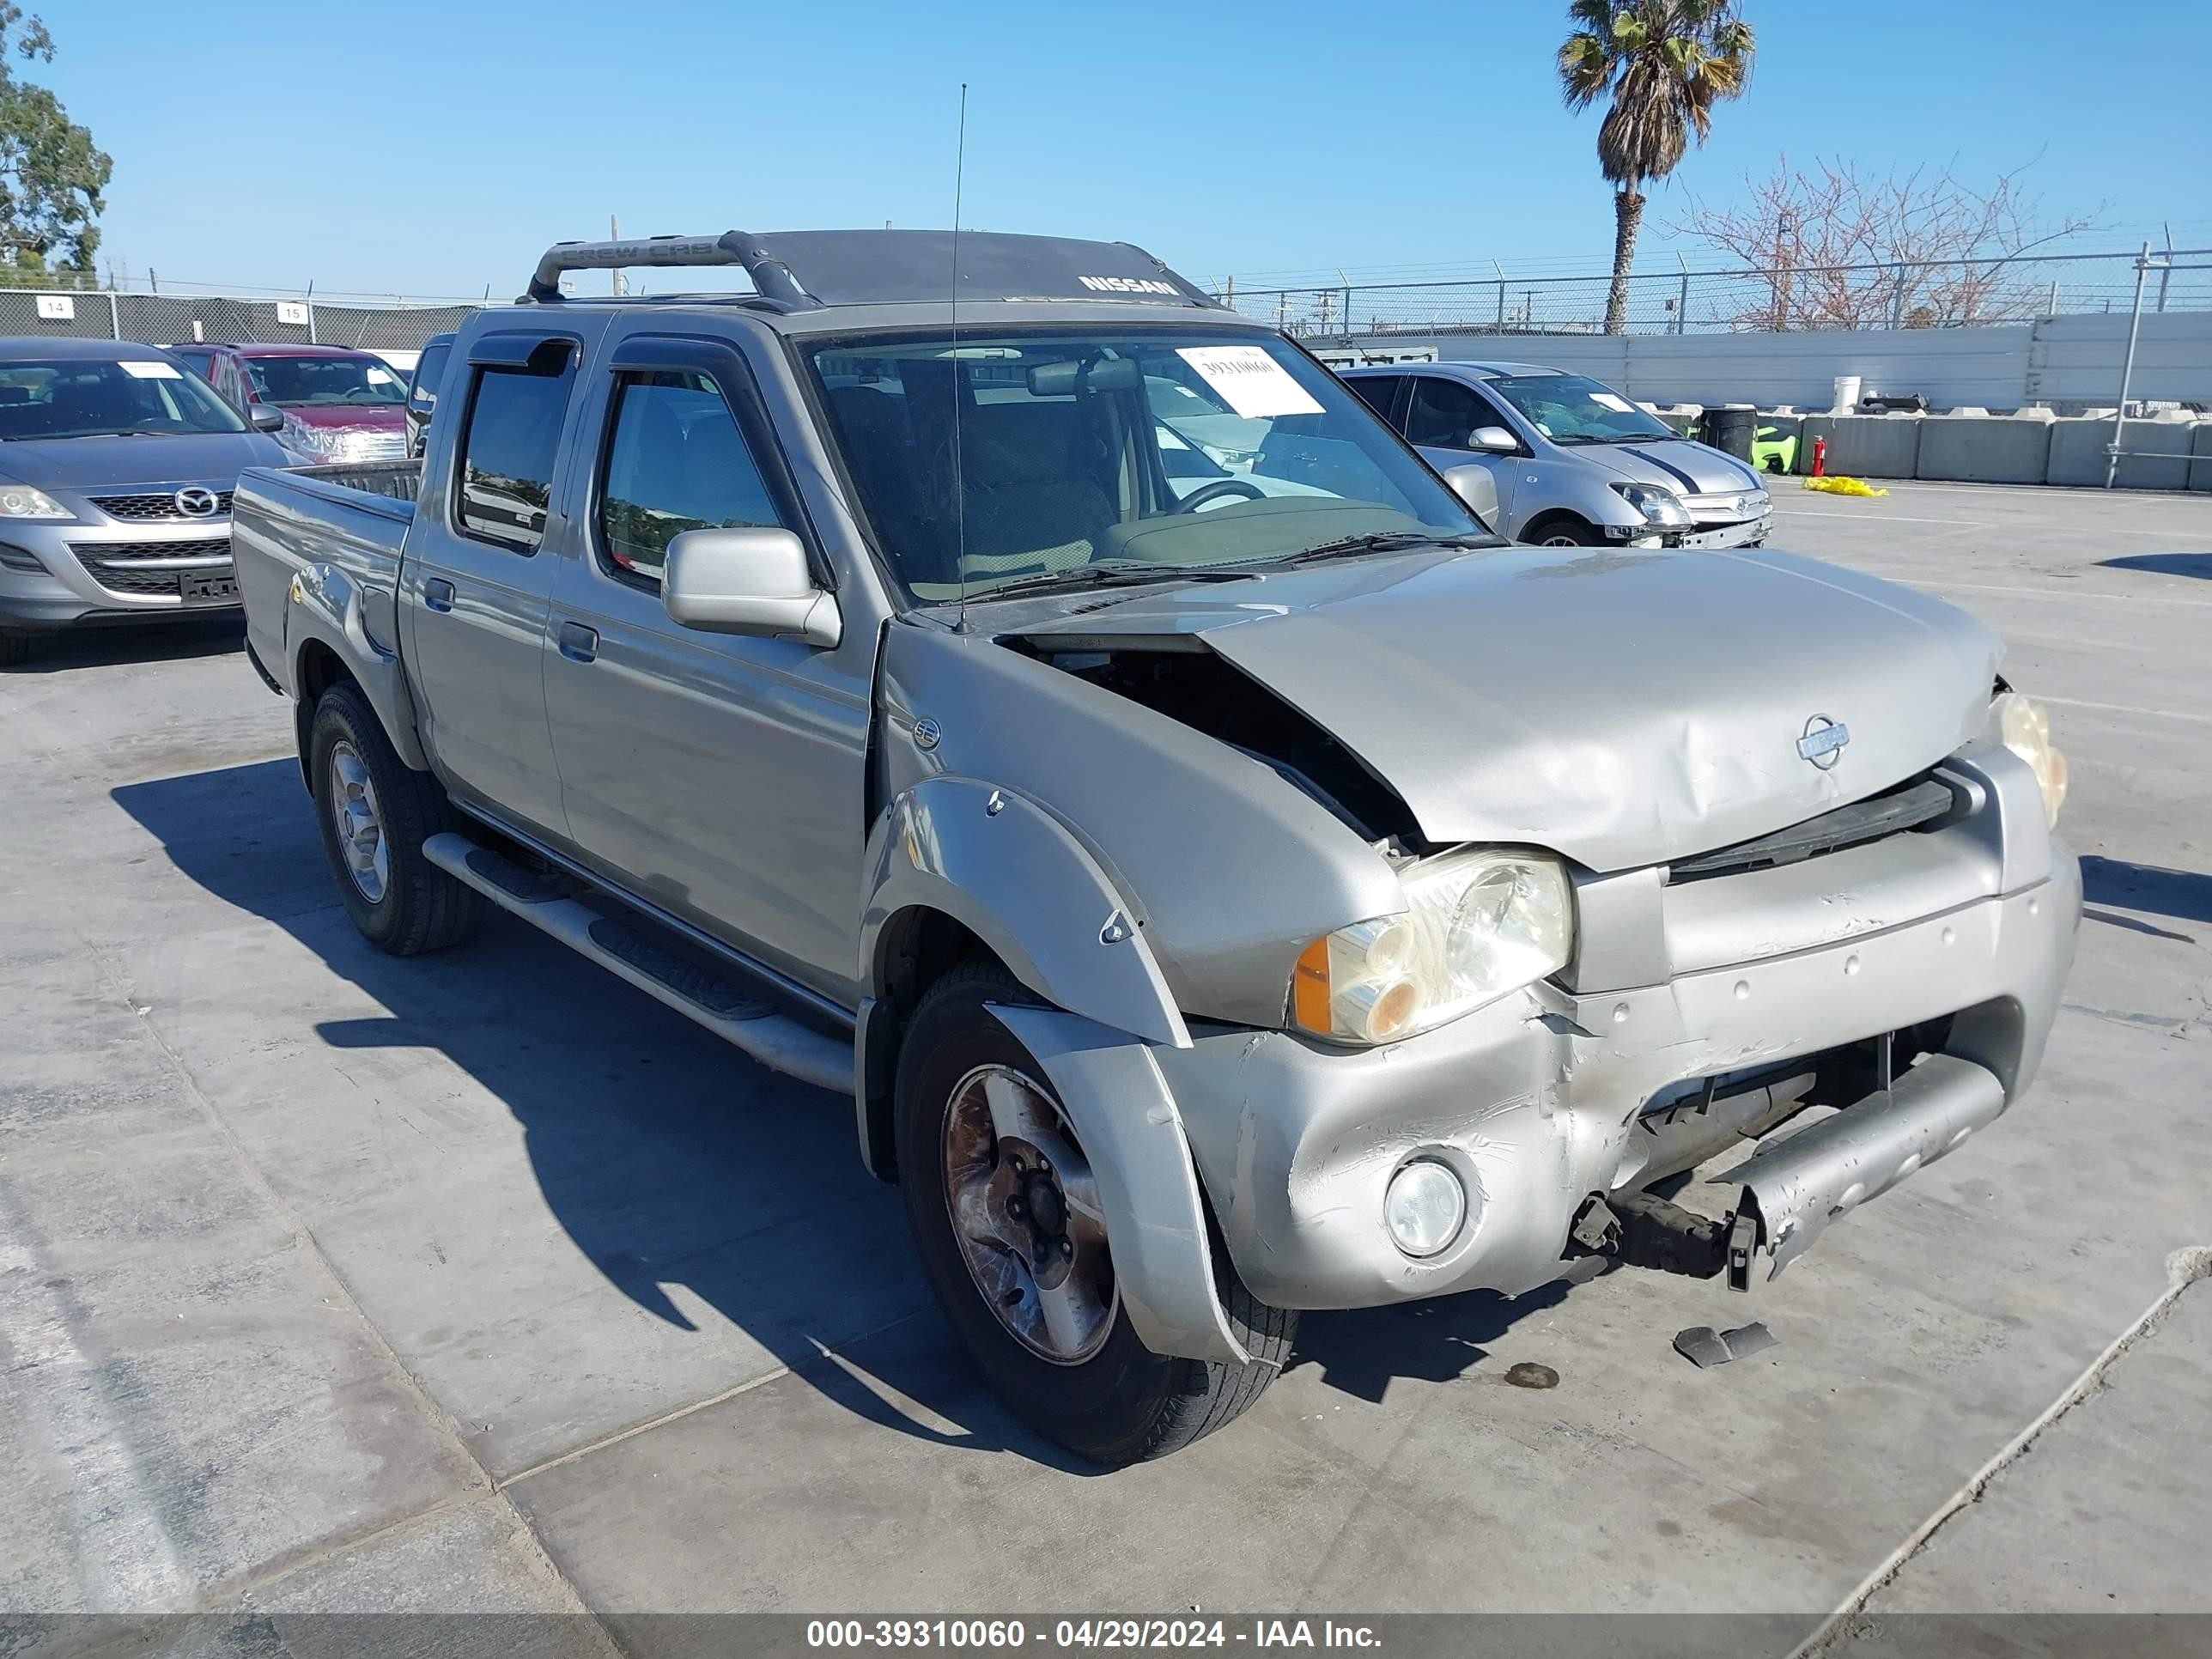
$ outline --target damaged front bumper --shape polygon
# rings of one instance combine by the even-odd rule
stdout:
[[[1728,1177],[1743,1185],[1735,1236],[1745,1275],[1759,1256],[1778,1272],[1832,1221],[1963,1142],[2014,1101],[2033,1077],[2071,960],[2081,904],[2076,860],[2045,831],[2037,811],[2031,857],[2023,830],[1997,842],[1996,817],[1886,856],[1940,860],[1980,833],[1984,860],[1958,852],[1959,870],[1985,869],[1996,892],[1884,926],[1879,888],[1844,895],[1863,926],[1828,944],[1675,973],[1640,988],[1574,994],[1541,984],[1423,1036],[1373,1050],[1337,1049],[1287,1033],[1193,1025],[1191,1048],[1153,1050],[1239,1274],[1257,1297],[1281,1307],[1361,1307],[1480,1288],[1518,1294],[1558,1277],[1577,1213],[1593,1194],[1635,1193],[1662,1170],[1644,1115],[1697,1082],[1915,1030],[1942,1033],[1919,1066],[1900,1048],[1896,1079],[1824,1120],[1771,1138]],[[1416,1260],[1398,1250],[1383,1224],[1384,1193],[1394,1174],[1417,1157],[1444,1162],[1467,1189],[1468,1218],[1437,1255]],[[1833,854],[1835,881],[1885,855]],[[1771,892],[1792,876],[1745,890]]]

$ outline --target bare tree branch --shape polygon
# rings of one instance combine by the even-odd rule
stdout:
[[[2026,166],[2005,173],[1980,191],[1960,180],[1948,164],[1867,175],[1847,160],[1816,160],[1810,169],[1793,167],[1784,155],[1766,179],[1746,174],[1744,197],[1727,206],[1693,198],[1683,219],[1666,226],[1670,234],[1692,236],[1769,280],[1766,302],[1709,320],[1765,329],[1934,326],[2008,320],[2034,315],[2043,290],[2015,268],[2033,250],[2098,225],[2092,216],[2046,221],[2041,199],[2021,188]]]

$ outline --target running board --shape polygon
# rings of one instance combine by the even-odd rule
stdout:
[[[850,1041],[823,1035],[786,1015],[732,977],[722,976],[659,943],[647,929],[592,907],[581,883],[538,875],[461,835],[447,831],[427,838],[422,847],[429,861],[485,897],[703,1027],[772,1069],[849,1097],[854,1087],[854,1050]]]

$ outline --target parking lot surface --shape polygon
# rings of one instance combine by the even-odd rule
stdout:
[[[1488,1296],[1307,1319],[1287,1375],[1234,1427],[1164,1462],[1100,1476],[1001,1414],[959,1360],[911,1261],[898,1201],[859,1168],[847,1103],[777,1077],[512,920],[457,952],[402,963],[363,945],[337,905],[294,758],[289,714],[220,634],[65,641],[0,682],[0,969],[7,991],[0,1114],[0,1620],[26,1649],[84,1639],[67,1613],[251,1613],[278,1650],[309,1651],[309,1612],[558,1613],[575,1651],[655,1650],[676,1612],[1749,1612],[1776,1615],[1759,1640],[1784,1650],[1848,1606],[1827,1638],[1846,1650],[1910,1611],[2211,1612],[2212,1438],[2204,1434],[2212,1286],[2199,1284],[2212,1218],[2212,498],[1899,484],[1879,501],[1783,492],[1775,542],[1952,598],[2006,633],[2011,681],[2049,702],[2074,778],[2063,828],[2084,858],[2087,907],[2078,962],[2039,1085],[1993,1132],[1845,1223],[1754,1296],[1632,1270],[1509,1302]],[[1756,1358],[1700,1372],[1670,1350],[1679,1328],[1755,1319],[1780,1340]],[[1522,1361],[1557,1373],[1545,1389],[1506,1381]]]

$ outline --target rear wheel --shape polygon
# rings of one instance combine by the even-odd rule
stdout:
[[[1053,1441],[1110,1468],[1164,1455],[1194,1442],[1249,1409],[1287,1358],[1297,1315],[1259,1304],[1240,1284],[1217,1241],[1215,1279],[1231,1325],[1253,1360],[1239,1365],[1154,1355],[1138,1339],[1122,1307],[1094,1172],[1042,1069],[985,1004],[1031,1000],[998,963],[976,958],[949,972],[921,999],[901,1052],[896,1093],[897,1158],[908,1216],[925,1272],[953,1331],[1000,1398],[1015,1414]]]
[[[428,836],[453,827],[452,809],[436,779],[404,765],[358,686],[343,681],[325,691],[310,721],[307,759],[325,847],[351,921],[368,940],[392,954],[404,956],[444,948],[467,938],[482,919],[483,897],[431,863],[420,850]]]

